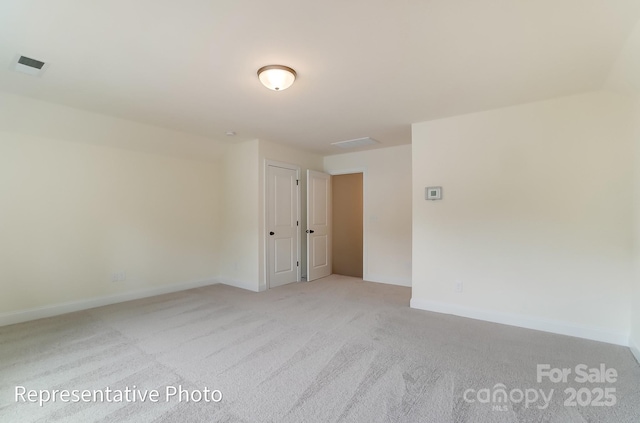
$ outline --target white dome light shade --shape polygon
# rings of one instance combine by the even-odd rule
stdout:
[[[270,65],[262,67],[258,71],[258,76],[262,84],[269,89],[276,91],[281,91],[286,89],[292,85],[295,80],[297,74],[292,68],[281,65]]]

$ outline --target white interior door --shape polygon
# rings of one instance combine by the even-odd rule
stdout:
[[[307,259],[308,273],[307,280],[310,281],[332,274],[332,265],[331,260],[332,256],[331,249],[332,245],[331,234],[332,229],[331,224],[331,176],[327,174],[315,171],[307,170]]]
[[[268,281],[270,288],[294,282],[299,280],[299,199],[298,174],[297,170],[268,165],[267,169],[266,216]]]

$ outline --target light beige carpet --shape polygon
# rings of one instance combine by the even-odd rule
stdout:
[[[640,368],[627,348],[573,338],[409,309],[410,289],[334,276],[317,281],[288,285],[259,294],[221,285],[213,286],[0,328],[0,422],[439,422],[640,422]],[[75,391],[136,390],[140,393],[156,390],[161,395],[157,402],[136,400],[116,402],[60,401],[37,404],[44,394],[16,402],[16,386],[28,391]],[[614,383],[576,383],[575,366],[599,367],[601,363],[619,374]],[[223,396],[220,403],[166,399],[167,388],[181,386],[191,396],[206,389],[220,391]],[[538,364],[573,370],[567,382],[536,381]],[[609,401],[614,388],[615,406],[589,406],[606,388]],[[547,394],[555,390],[545,410],[543,399],[527,403],[520,393],[534,400],[533,390]],[[580,395],[575,406],[564,405],[574,389]],[[501,387],[512,398],[502,402]]]

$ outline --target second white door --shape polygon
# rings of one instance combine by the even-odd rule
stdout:
[[[331,212],[331,176],[324,173],[308,170],[307,173],[307,232],[307,280],[310,281],[332,274],[332,255],[331,251],[332,245],[331,233],[332,229],[331,223],[332,219]]]

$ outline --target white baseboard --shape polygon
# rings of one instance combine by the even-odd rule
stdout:
[[[570,336],[625,346],[629,346],[629,338],[627,333],[614,332],[595,327],[589,327],[561,321],[557,321],[516,314],[471,308],[454,304],[442,303],[412,298],[410,303],[411,308],[464,317],[496,323]]]
[[[629,347],[632,353],[635,357],[638,363],[640,363],[640,347],[639,345],[635,343],[633,339],[630,339],[629,342]]]
[[[221,283],[227,285],[247,290],[255,292],[260,292],[259,286],[258,288],[255,283],[250,282],[246,281],[241,281],[227,278],[223,277],[219,277],[217,280]]]
[[[218,279],[212,278],[210,279],[173,284],[154,287],[133,291],[120,293],[106,296],[90,298],[81,300],[62,303],[4,313],[0,313],[0,326],[4,326],[44,318],[51,317],[73,312],[144,298],[212,285],[219,283]]]

